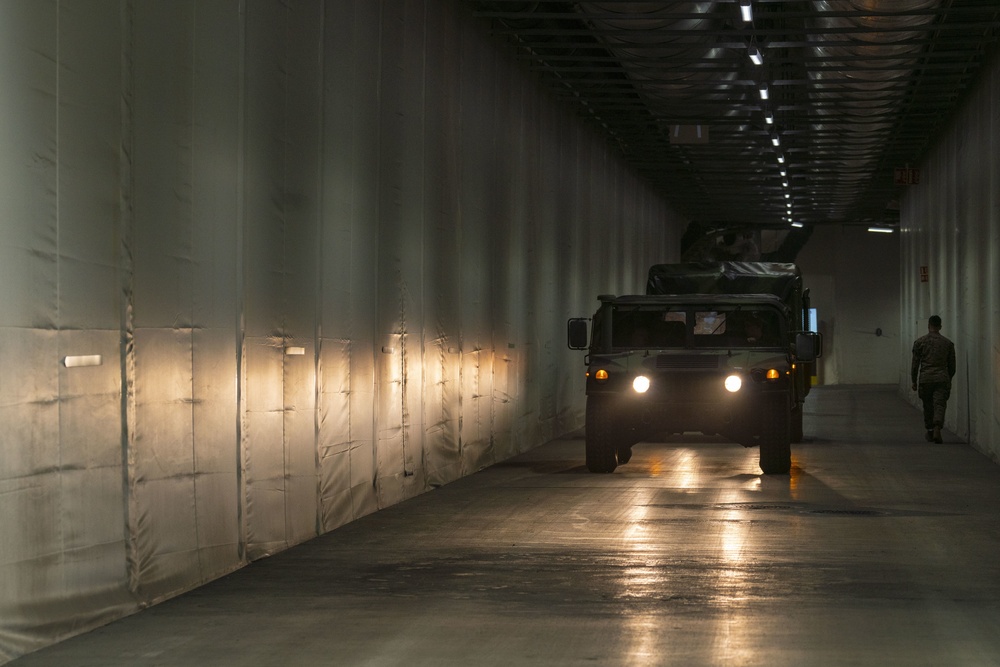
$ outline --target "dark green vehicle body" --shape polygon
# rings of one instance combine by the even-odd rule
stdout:
[[[809,297],[803,292],[800,272],[794,264],[732,262],[656,265],[650,269],[646,295],[602,296],[588,336],[587,319],[570,319],[568,334],[571,349],[588,349],[586,436],[588,469],[595,472],[610,472],[630,459],[633,444],[671,433],[696,432],[719,434],[744,445],[760,447],[760,467],[766,474],[788,473],[791,464],[790,443],[802,439],[802,406],[811,385],[812,365],[821,352],[820,335],[804,331]]]

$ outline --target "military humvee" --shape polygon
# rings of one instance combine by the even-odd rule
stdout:
[[[600,295],[600,306],[592,318],[574,318],[568,321],[568,344],[571,349],[586,350],[586,465],[591,472],[608,473],[630,460],[633,444],[662,435],[687,432],[718,434],[747,446],[759,446],[759,466],[765,474],[786,474],[791,467],[790,442],[802,441],[803,402],[810,389],[815,360],[823,353],[821,335],[807,330],[808,290],[803,291],[800,271],[794,264],[754,262],[715,262],[653,265],[649,271],[646,295]]]

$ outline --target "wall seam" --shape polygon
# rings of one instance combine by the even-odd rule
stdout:
[[[121,49],[121,129],[119,161],[120,194],[119,209],[120,221],[121,280],[120,335],[119,357],[121,385],[121,429],[123,509],[127,587],[136,596],[139,588],[139,562],[136,543],[134,479],[133,471],[134,463],[136,411],[134,390],[135,370],[134,329],[134,261],[132,250],[134,228],[133,211],[134,184],[132,171],[133,135],[134,76],[132,65],[134,26],[134,0],[120,0],[122,42]]]
[[[200,526],[199,511],[197,437],[197,409],[198,401],[195,378],[195,361],[196,333],[199,327],[196,320],[194,309],[194,295],[192,294],[189,338],[190,350],[190,409],[191,429],[190,436],[191,458],[191,479],[193,499],[193,513],[195,526]],[[194,249],[196,245],[196,232],[195,173],[195,154],[197,150],[194,113],[193,107],[190,111],[192,117],[189,127],[189,144],[191,148],[189,168],[191,169],[191,193],[189,201],[190,229],[190,246],[193,260]],[[198,5],[195,1],[191,7],[191,75],[192,105],[194,105],[198,63]],[[197,558],[199,579],[204,580],[205,565],[200,536],[196,531],[195,540],[196,546],[194,550]]]
[[[381,284],[376,270],[373,276],[372,292],[375,297],[375,308],[376,316],[372,319],[373,327],[370,351],[372,362],[373,409],[371,415],[371,425],[373,477],[372,482],[375,495],[376,507],[382,508],[379,480],[378,450],[379,446],[379,415],[378,408],[380,404],[381,386],[378,372],[382,338],[379,332],[378,304],[381,298]],[[381,128],[382,110],[383,45],[385,14],[385,4],[384,0],[379,3],[378,60],[376,67],[377,76],[376,107],[375,113],[377,127]],[[381,168],[383,159],[382,148],[382,134],[379,128],[376,141],[376,177],[374,191],[374,222],[377,229],[381,228],[380,216],[382,183]],[[379,240],[380,234],[376,235],[376,256],[380,255],[381,251]]]
[[[236,320],[235,324],[236,364],[236,485],[237,491],[236,508],[238,531],[238,557],[241,562],[247,561],[247,532],[245,506],[246,491],[245,484],[244,456],[246,445],[245,438],[246,364],[245,263],[245,196],[244,181],[246,169],[246,89],[247,17],[246,0],[239,0],[238,13],[238,68],[237,135],[238,139],[236,159],[237,164],[235,246],[236,258]]]
[[[56,3],[55,12],[55,93],[54,97],[55,115],[54,178],[55,200],[54,212],[55,222],[55,322],[57,359],[61,356],[63,340],[61,273],[62,264],[61,251],[61,181],[60,177],[61,127],[61,95],[62,91],[61,70],[61,20],[62,5],[61,1]],[[60,473],[64,468],[63,453],[62,412],[65,398],[63,394],[63,373],[59,371],[57,365],[57,398],[58,440],[60,444],[58,448],[58,469]],[[59,513],[58,525],[60,549],[60,564],[65,567],[67,546],[66,539],[65,506]],[[65,491],[60,474],[59,505],[66,502]]]
[[[323,475],[321,450],[322,442],[322,428],[323,364],[322,360],[323,334],[323,298],[324,294],[323,267],[324,215],[324,161],[326,138],[325,127],[326,81],[325,58],[326,14],[326,3],[320,3],[317,63],[319,96],[318,103],[319,118],[318,129],[316,213],[315,246],[315,273],[314,278],[316,286],[314,308],[314,406],[313,410],[316,501],[315,533],[319,535],[324,532],[323,509]]]

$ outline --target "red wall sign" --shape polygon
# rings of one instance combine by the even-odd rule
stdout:
[[[894,185],[915,185],[920,183],[920,170],[909,168],[894,168]]]

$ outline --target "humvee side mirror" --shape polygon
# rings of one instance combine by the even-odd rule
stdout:
[[[822,355],[822,338],[821,334],[814,332],[797,332],[795,338],[795,349],[796,357],[799,361],[806,362],[811,362]]]
[[[569,349],[580,350],[587,349],[589,345],[587,318],[573,318],[567,321],[567,340]]]

